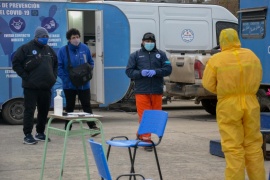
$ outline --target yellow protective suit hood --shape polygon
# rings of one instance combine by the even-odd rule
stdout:
[[[240,40],[239,40],[237,32],[233,29],[229,28],[230,29],[226,29],[222,30],[219,38],[220,46],[222,51],[234,48],[240,48],[241,46]]]

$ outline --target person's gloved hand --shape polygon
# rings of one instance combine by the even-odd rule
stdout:
[[[141,71],[141,75],[144,76],[144,77],[148,75],[149,71],[150,70],[145,70],[145,69]]]
[[[152,77],[152,76],[156,75],[156,71],[154,70],[149,70],[148,73],[148,77]]]

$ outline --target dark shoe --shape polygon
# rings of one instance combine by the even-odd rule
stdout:
[[[154,147],[148,146],[143,148],[145,149],[144,150],[148,152],[152,152],[153,148]]]
[[[100,128],[99,128],[95,126],[91,127],[90,126],[90,130],[94,130],[93,134],[91,134],[91,137],[94,137],[100,134]]]
[[[39,143],[33,138],[32,134],[26,134],[25,139],[24,137],[24,142],[22,143],[32,145]]]
[[[46,139],[46,135],[43,133],[37,133],[35,136],[35,140],[38,141],[45,141]],[[48,140],[49,143],[51,141],[49,137]]]

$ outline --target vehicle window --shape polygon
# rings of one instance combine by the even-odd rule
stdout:
[[[240,11],[241,27],[241,37],[245,39],[261,39],[265,37],[265,35],[266,29],[265,31],[266,25],[266,15],[267,9],[265,8],[260,8],[258,9],[248,9]]]
[[[216,24],[216,33],[217,45],[219,45],[219,40],[218,42],[220,34],[222,30],[228,28],[232,28],[236,30],[237,32],[238,30],[238,24],[230,22],[228,22],[218,21]]]

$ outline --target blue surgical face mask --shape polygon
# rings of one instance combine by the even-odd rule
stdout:
[[[38,38],[38,42],[43,45],[46,45],[48,43],[48,39],[50,38]]]
[[[155,43],[144,43],[144,46],[147,51],[150,51],[154,49],[155,45]]]

